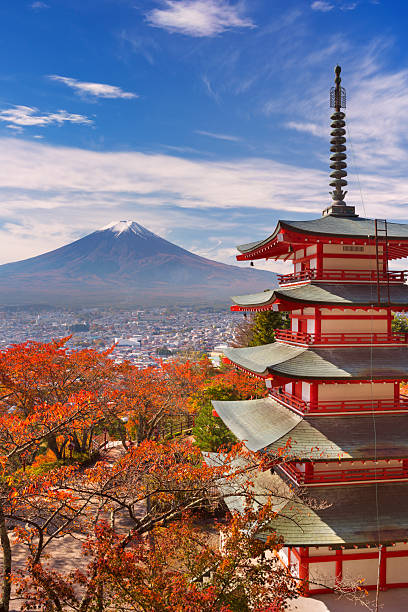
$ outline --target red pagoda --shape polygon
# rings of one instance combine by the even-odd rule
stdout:
[[[271,259],[293,262],[294,272],[279,277],[279,288],[254,295],[235,297],[233,311],[252,312],[271,310],[289,312],[290,329],[276,331],[276,343],[260,346],[225,350],[227,360],[250,375],[263,379],[269,391],[268,398],[238,402],[213,402],[214,409],[231,431],[252,450],[273,453],[287,445],[288,460],[276,467],[273,476],[293,492],[294,498],[286,503],[281,500],[274,530],[284,538],[285,546],[280,553],[281,559],[302,582],[309,593],[320,593],[339,581],[363,577],[366,589],[385,588],[408,586],[408,397],[401,394],[400,383],[408,378],[408,336],[392,330],[393,311],[408,311],[407,271],[389,271],[389,261],[408,256],[408,225],[363,218],[355,213],[355,207],[345,204],[346,168],[345,95],[337,65],[335,83],[331,91],[331,169],[332,203],[317,220],[279,221],[273,233],[265,239],[238,247],[240,261]],[[315,500],[311,508],[304,500],[306,494]]]

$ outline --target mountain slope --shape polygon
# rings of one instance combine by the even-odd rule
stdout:
[[[108,305],[181,303],[225,301],[232,294],[253,292],[276,286],[276,277],[273,273],[223,264],[196,255],[156,235],[137,223],[129,221],[121,221],[109,225],[63,247],[29,259],[0,266],[0,304],[11,304],[46,303],[56,305]]]

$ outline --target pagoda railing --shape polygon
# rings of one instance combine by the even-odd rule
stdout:
[[[349,469],[325,470],[316,470],[308,474],[300,470],[294,465],[290,463],[286,463],[279,466],[279,468],[294,479],[300,485],[316,484],[339,483],[354,481],[379,480],[408,479],[408,468],[402,465],[395,467],[385,467]]]
[[[408,333],[402,332],[364,333],[366,332],[329,333],[319,334],[295,331],[284,329],[277,329],[274,331],[276,340],[299,344],[312,345],[316,344],[323,345],[363,344],[408,344]]]
[[[401,394],[398,400],[390,399],[342,400],[321,401],[315,402],[307,401],[296,397],[292,394],[272,387],[269,391],[270,398],[271,397],[303,414],[332,414],[340,412],[356,412],[379,411],[393,411],[408,410],[408,396]]]
[[[299,282],[310,280],[320,280],[336,282],[343,281],[366,282],[374,282],[395,283],[404,283],[408,278],[408,271],[396,271],[380,272],[377,280],[377,271],[363,270],[323,270],[318,272],[315,268],[284,275],[278,275],[278,280],[280,285]]]

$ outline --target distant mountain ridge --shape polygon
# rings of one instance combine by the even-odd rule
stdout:
[[[259,291],[276,286],[276,275],[271,272],[223,264],[194,254],[160,237],[134,221],[118,221],[110,224],[80,239],[57,249],[26,260],[0,265],[0,305],[43,303],[57,306],[70,305],[151,305],[169,303],[191,303],[196,302],[214,303],[228,300],[231,295]]]

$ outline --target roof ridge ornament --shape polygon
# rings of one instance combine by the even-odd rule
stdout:
[[[347,206],[344,199],[348,191],[343,191],[343,187],[347,186],[347,166],[345,118],[345,113],[340,110],[346,108],[346,91],[341,85],[341,68],[338,64],[335,68],[335,86],[330,89],[330,107],[336,110],[331,116],[331,145],[330,168],[333,170],[330,175],[332,180],[329,185],[335,189],[331,193],[333,201],[332,205],[323,212],[323,216],[329,215],[348,216],[356,216],[354,206]]]

